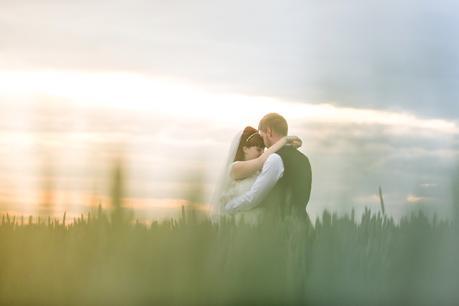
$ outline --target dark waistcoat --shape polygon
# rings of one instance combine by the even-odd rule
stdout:
[[[288,216],[305,216],[309,219],[306,212],[306,206],[309,201],[311,191],[312,177],[312,173],[309,159],[302,153],[293,147],[285,146],[276,153],[281,157],[284,167],[284,172],[282,177],[268,194],[261,204],[272,217],[282,218]]]

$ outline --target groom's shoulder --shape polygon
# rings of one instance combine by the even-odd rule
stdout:
[[[277,153],[273,153],[269,155],[265,162],[266,163],[271,164],[275,164],[282,163],[282,157]]]
[[[284,147],[280,149],[277,153],[282,157],[291,156],[305,156],[302,152],[298,150],[298,149],[291,146],[284,146]]]
[[[275,153],[272,153],[274,154],[269,155],[265,162],[263,166],[263,169],[267,170],[268,169],[283,169],[284,165],[283,159],[282,158],[279,154]]]
[[[286,146],[282,148],[282,149],[278,151],[278,153],[282,159],[287,159],[293,161],[303,161],[309,163],[309,159],[304,153],[293,147],[288,147]]]

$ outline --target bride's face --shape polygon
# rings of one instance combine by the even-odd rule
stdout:
[[[270,147],[271,146],[270,135],[272,135],[272,133],[271,129],[268,128],[266,131],[259,130],[259,133],[263,140],[266,147]]]
[[[249,160],[251,160],[257,158],[263,153],[264,149],[257,146],[253,146],[249,147],[243,147],[244,156],[246,161]]]

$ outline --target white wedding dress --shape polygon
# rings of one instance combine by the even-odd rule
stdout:
[[[260,172],[258,172],[253,175],[244,179],[240,180],[236,180],[229,178],[227,182],[226,187],[222,192],[221,196],[219,200],[220,211],[224,213],[224,206],[230,201],[235,198],[244,194],[249,191],[252,186],[257,178]],[[239,222],[243,221],[252,224],[256,224],[261,214],[261,210],[255,208],[250,210],[242,212],[235,213],[236,220]]]
[[[228,215],[227,214],[224,209],[225,205],[231,200],[249,191],[259,174],[259,172],[251,176],[241,180],[235,180],[230,177],[230,170],[232,165],[233,165],[242,132],[241,130],[233,139],[230,146],[227,159],[224,165],[222,173],[214,191],[214,193],[211,200],[212,214],[214,221],[218,222],[222,216]],[[235,216],[238,221],[244,220],[244,222],[253,224],[256,223],[261,213],[260,209],[255,208],[250,210],[236,213]]]

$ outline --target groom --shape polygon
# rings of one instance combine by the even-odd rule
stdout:
[[[310,223],[306,210],[306,206],[310,198],[312,175],[310,163],[308,158],[294,147],[290,146],[285,146],[276,153],[271,154],[265,162],[261,172],[254,183],[249,192],[237,197],[231,201],[225,206],[225,210],[230,213],[249,210],[255,208],[261,208],[269,215],[282,218],[289,216],[304,218]],[[262,137],[265,145],[269,147],[288,134],[288,124],[284,117],[276,113],[271,113],[264,116],[261,120],[258,127],[259,133]]]

